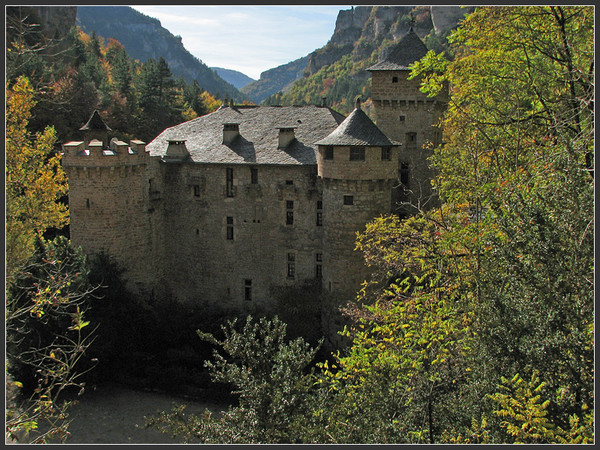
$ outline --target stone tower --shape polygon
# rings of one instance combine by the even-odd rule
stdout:
[[[350,299],[355,295],[366,276],[364,261],[362,255],[354,250],[357,231],[364,231],[365,224],[375,217],[390,212],[392,205],[392,190],[397,177],[398,157],[398,147],[381,132],[360,107],[358,99],[356,107],[349,115],[331,134],[317,142],[318,148],[317,160],[318,168],[318,176],[322,183],[323,221],[323,286],[328,292]]]
[[[448,89],[433,99],[420,92],[420,79],[408,79],[410,72],[409,66],[427,54],[428,49],[412,28],[407,34],[384,54],[378,63],[368,68],[372,75],[372,98],[374,106],[375,123],[389,138],[403,144],[399,159],[397,187],[394,192],[394,202],[399,205],[398,212],[413,215],[416,211],[415,206],[419,209],[431,208],[437,201],[431,186],[431,180],[434,174],[430,168],[427,159],[432,153],[432,148],[441,144],[441,129],[436,127],[446,107],[448,99]]]
[[[118,264],[127,270],[124,275],[133,290],[137,290],[150,274],[147,266],[151,250],[149,215],[147,206],[149,192],[146,168],[149,159],[143,142],[135,140],[125,143],[114,138],[108,143],[108,133],[110,129],[95,110],[88,122],[80,130],[84,133],[82,141],[73,141],[63,144],[63,166],[69,181],[70,236],[73,243],[82,247],[86,254],[91,255],[104,252],[114,257]]]

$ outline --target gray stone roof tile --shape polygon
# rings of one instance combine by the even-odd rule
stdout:
[[[240,106],[222,107],[212,113],[166,129],[145,147],[151,156],[165,156],[169,140],[184,140],[192,162],[205,163],[240,164],[245,163],[295,165],[316,165],[316,148],[314,143],[330,133],[344,120],[344,116],[327,107],[310,106]],[[223,127],[225,123],[238,123],[240,135],[229,145],[223,144]],[[279,148],[279,128],[294,128],[295,138],[286,148]]]
[[[359,101],[357,106],[343,122],[330,134],[315,144],[322,145],[353,146],[387,146],[396,145],[377,127],[360,107]]]

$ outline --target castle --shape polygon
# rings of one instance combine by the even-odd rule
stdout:
[[[134,290],[150,297],[169,296],[183,302],[196,302],[207,307],[243,311],[259,307],[270,310],[274,286],[300,286],[305,280],[317,280],[327,292],[353,298],[366,274],[361,254],[354,251],[356,235],[372,217],[396,211],[401,203],[421,204],[432,195],[425,143],[440,144],[440,134],[435,126],[447,103],[447,93],[430,99],[419,91],[419,80],[408,80],[408,65],[424,56],[428,49],[412,30],[376,64],[368,69],[372,74],[372,95],[376,126],[362,109],[359,102],[347,118],[325,106],[245,106],[225,105],[214,112],[164,130],[152,142],[108,140],[110,131],[96,111],[82,130],[84,139],[63,144],[63,163],[70,185],[71,240],[89,254],[105,251],[124,268],[126,279]]]

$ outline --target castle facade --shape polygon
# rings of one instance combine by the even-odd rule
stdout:
[[[434,126],[445,106],[446,98],[429,99],[419,92],[418,80],[407,80],[409,64],[425,55],[427,49],[412,30],[377,64],[370,68],[376,126],[358,104],[347,118],[325,106],[224,106],[212,113],[164,130],[151,142],[108,140],[110,131],[96,111],[82,130],[84,139],[63,144],[63,164],[69,180],[69,204],[71,216],[71,240],[89,254],[105,252],[119,262],[132,289],[149,297],[166,296],[212,308],[247,311],[258,307],[268,310],[273,307],[272,289],[281,286],[300,286],[307,281],[319,282],[325,290],[352,299],[367,274],[361,255],[354,251],[356,232],[364,229],[365,223],[382,214],[396,212],[402,203],[418,203],[432,195],[425,143],[439,144],[440,136]]]

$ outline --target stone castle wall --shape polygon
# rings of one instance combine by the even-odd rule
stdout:
[[[70,232],[72,242],[82,247],[87,254],[92,255],[103,252],[113,256],[118,264],[125,269],[125,276],[132,288],[138,289],[149,284],[153,276],[147,265],[151,258],[152,238],[150,217],[147,212],[148,191],[145,176],[149,162],[142,143],[132,143],[135,153],[129,151],[126,143],[117,152],[107,152],[100,146],[92,145],[86,150],[83,141],[64,145],[63,165],[69,180],[69,207],[71,219]]]
[[[269,310],[272,306],[271,287],[298,284],[303,280],[314,278],[316,253],[321,253],[322,226],[317,225],[317,203],[321,198],[316,182],[316,166],[267,166],[200,164],[161,164],[160,168],[164,181],[161,194],[163,231],[162,237],[164,281],[165,289],[181,301],[212,305],[224,309],[241,309],[259,306]],[[229,197],[227,191],[227,169],[233,170],[233,189]],[[294,276],[288,277],[288,254],[293,254]],[[258,170],[258,183],[252,184],[251,168]],[[251,287],[251,301],[246,300],[246,287]],[[288,211],[292,214],[288,225]]]
[[[405,70],[399,71],[372,71],[372,94],[376,124],[388,137],[402,144],[398,159],[400,172],[404,163],[408,169],[406,190],[399,182],[395,197],[395,202],[407,202],[422,208],[432,207],[435,203],[431,182],[434,175],[428,159],[433,153],[433,148],[439,146],[442,141],[441,129],[437,127],[447,104],[448,94],[446,90],[434,98],[430,98],[419,91],[420,79],[408,79],[409,71]]]

